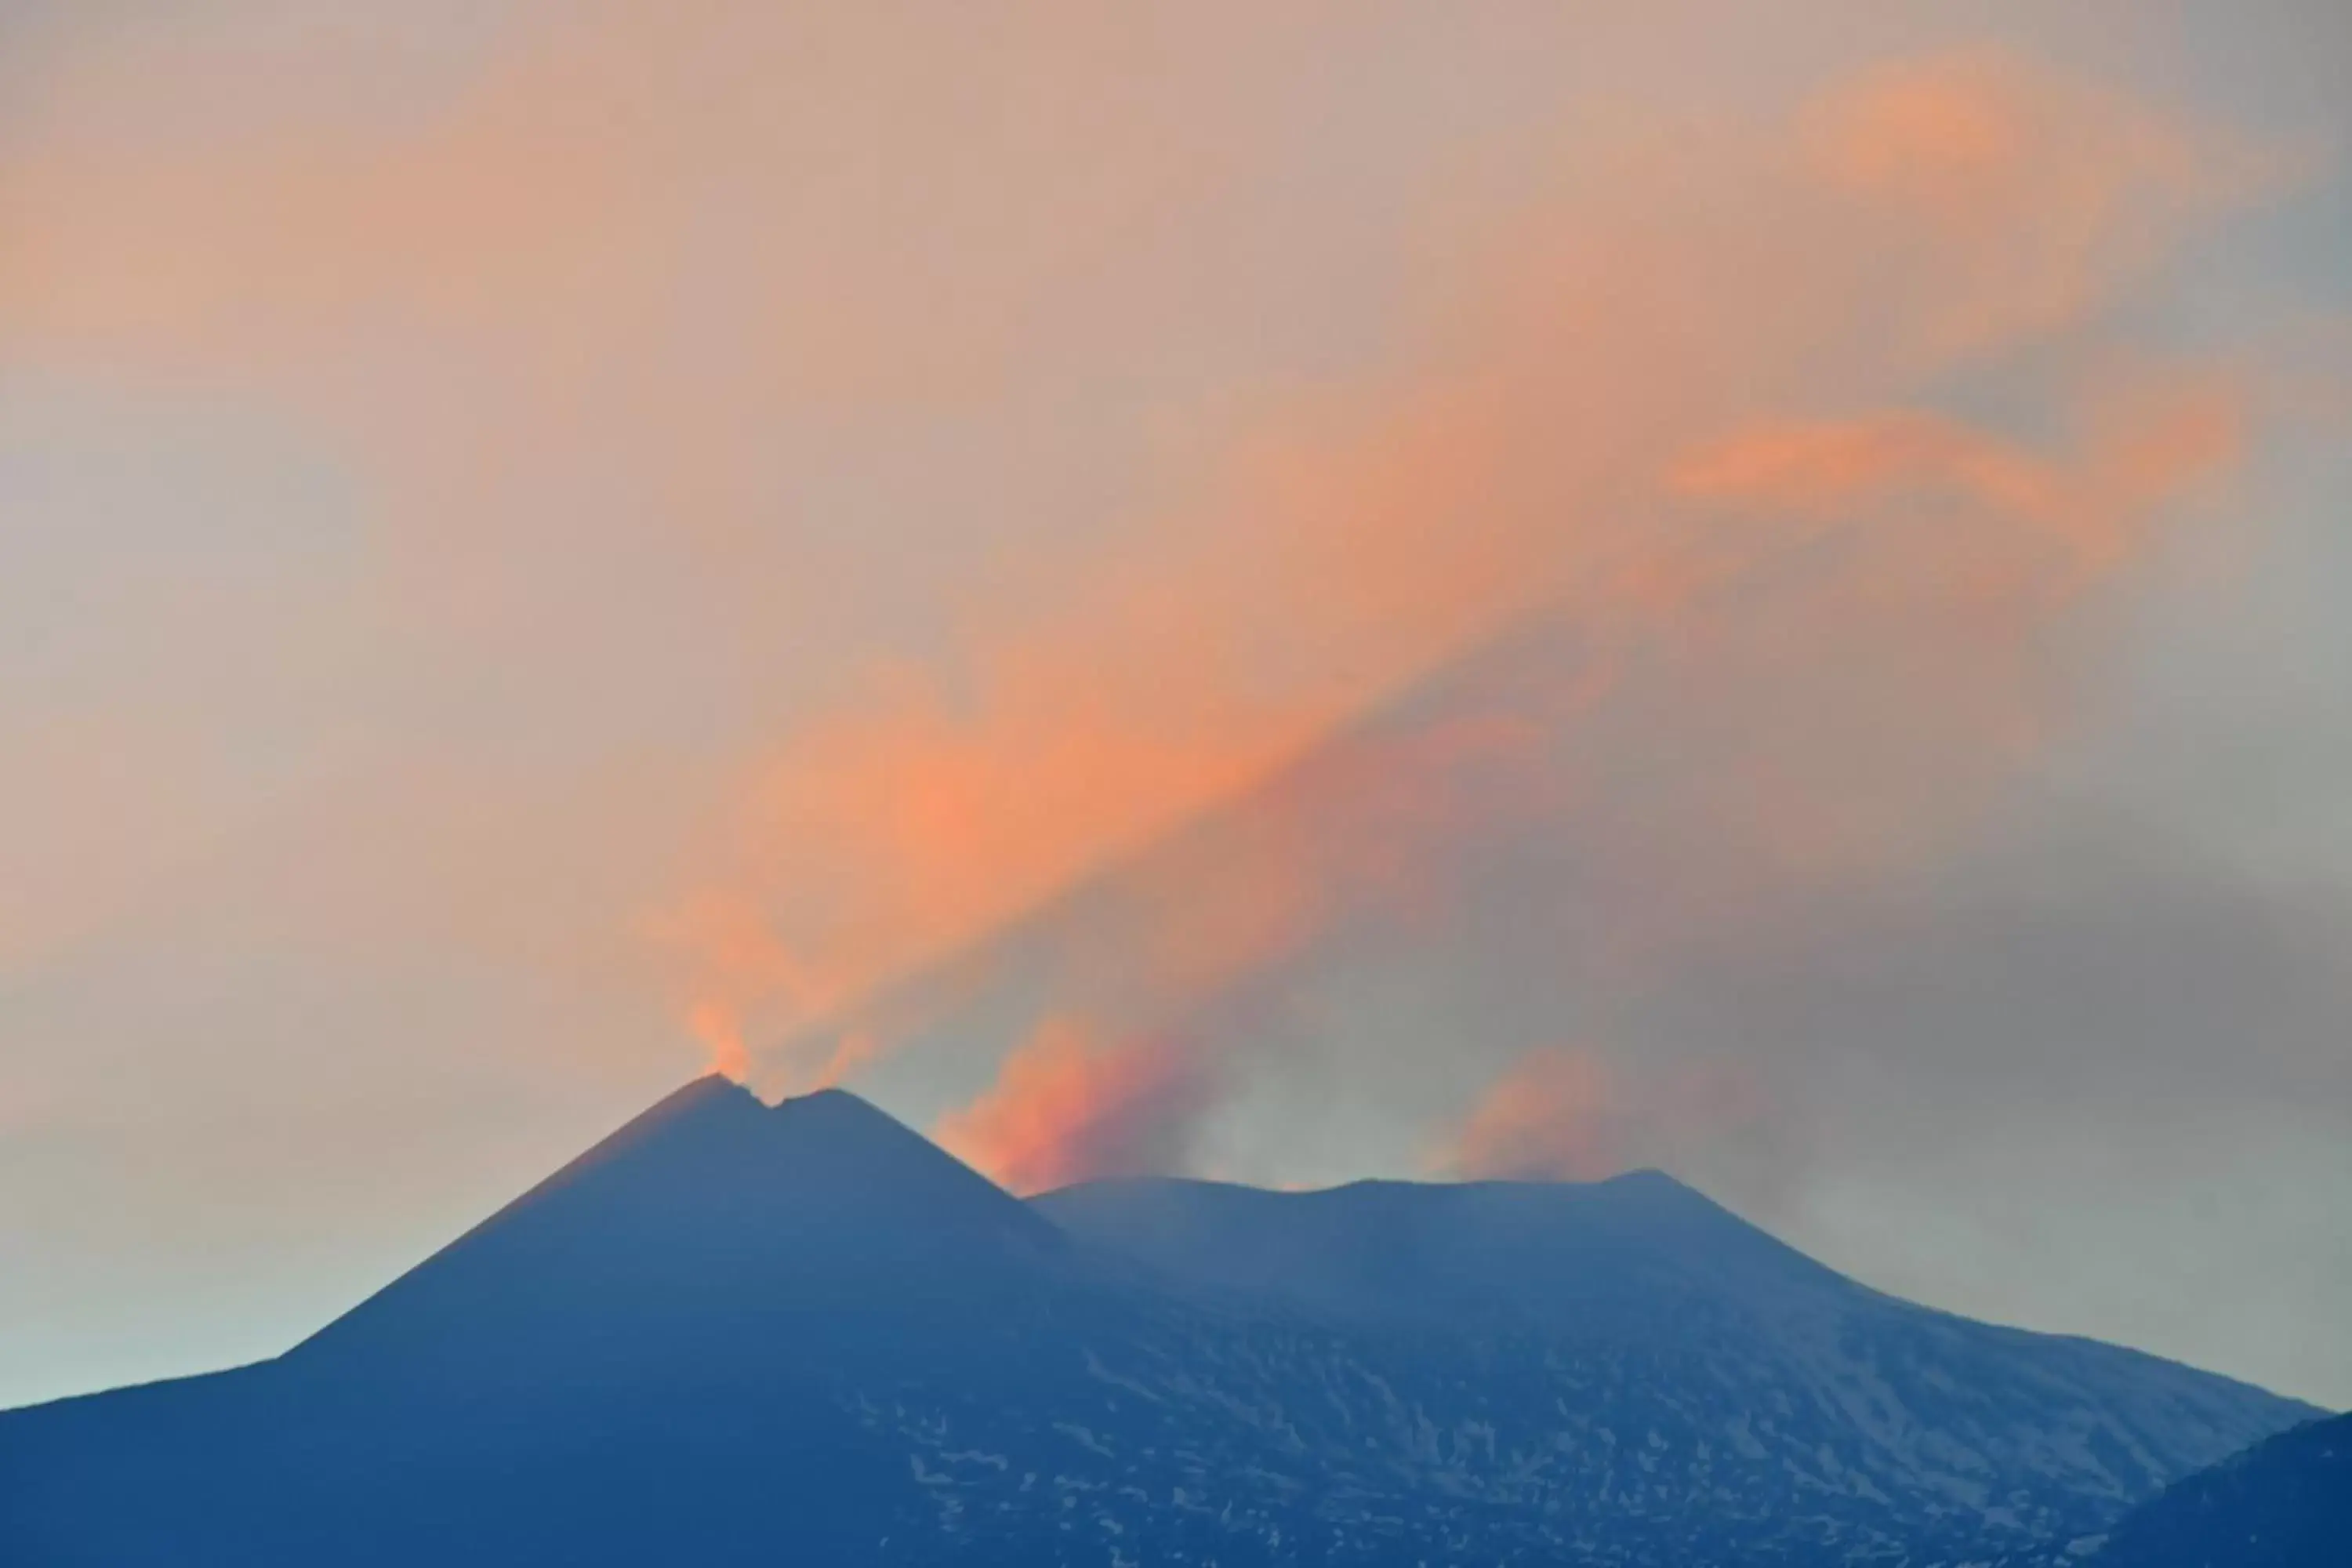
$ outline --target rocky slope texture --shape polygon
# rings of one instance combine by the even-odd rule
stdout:
[[[1647,1172],[1591,1185],[1370,1184],[1302,1195],[1176,1181],[1094,1184],[1021,1204],[855,1097],[833,1091],[772,1107],[715,1079],[688,1087],[310,1341],[267,1364],[0,1415],[0,1562],[37,1564],[562,1563],[1904,1563],[2073,1561],[2129,1509],[2172,1481],[2313,1413],[2249,1387],[2117,1349],[1985,1327],[1879,1296],[1811,1262],[1663,1175]]]
[[[2174,1484],[2126,1517],[2095,1561],[2095,1568],[2340,1568],[2352,1562],[2352,1416],[2340,1416],[2299,1426]]]

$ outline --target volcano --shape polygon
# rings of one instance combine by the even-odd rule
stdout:
[[[2245,1385],[2116,1348],[1984,1326],[1883,1296],[1816,1264],[1659,1172],[1589,1184],[1366,1184],[1306,1194],[1176,1180],[1097,1184],[1020,1202],[856,1096],[832,1090],[769,1107],[725,1079],[704,1079],[673,1094],[344,1316],[270,1363],[0,1414],[0,1561],[32,1564],[1191,1563],[2062,1563],[2164,1486],[2315,1412]]]
[[[766,1107],[747,1089],[714,1074],[677,1091],[293,1352],[290,1360],[355,1375],[366,1369],[448,1373],[462,1364],[476,1376],[566,1376],[575,1360],[615,1369],[669,1355],[755,1365],[775,1358],[762,1348],[780,1332],[824,1333],[836,1313],[881,1314],[912,1331],[954,1329],[975,1293],[1010,1286],[1067,1249],[1054,1225],[887,1115],[845,1091],[827,1090]]]

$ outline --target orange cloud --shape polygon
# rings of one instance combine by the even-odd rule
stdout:
[[[2154,268],[2188,225],[2273,177],[2264,158],[2246,145],[2173,120],[2132,99],[2002,51],[1986,49],[1882,63],[1818,98],[1805,115],[1804,142],[1814,168],[1833,184],[1879,207],[1897,224],[1874,231],[1874,244],[1891,258],[1930,247],[1940,253],[1935,291],[1907,299],[1901,329],[1933,355],[1971,354],[2074,325],[2112,298],[2116,282]]]
[[[1958,419],[1916,411],[1890,411],[1852,419],[1764,422],[1691,454],[1669,476],[1669,488],[1688,498],[1790,516],[1822,528],[1877,517],[1898,497],[1970,503],[2000,528],[2050,552],[2041,573],[2063,592],[2099,577],[2134,552],[2153,510],[2195,480],[2234,461],[2242,442],[2243,399],[2233,386],[2204,379],[2149,377],[2106,392],[2079,419],[2090,446],[2076,471]]]

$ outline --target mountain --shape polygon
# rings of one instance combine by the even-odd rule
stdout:
[[[2352,1415],[2312,1422],[2269,1438],[2224,1462],[2179,1480],[2126,1517],[2095,1559],[2094,1568],[2339,1568],[2352,1561]]]
[[[1638,1172],[1600,1183],[1423,1184],[1377,1181],[1299,1194],[1173,1179],[1100,1183],[1045,1195],[1035,1204],[1078,1240],[1133,1260],[1199,1301],[1275,1303],[1345,1331],[1354,1374],[1324,1371],[1349,1445],[1446,1490],[1534,1501],[1569,1519],[1608,1519],[1607,1534],[1579,1542],[1595,1559],[1718,1561],[1858,1554],[1896,1561],[2062,1551],[2251,1429],[2270,1430],[2298,1408],[2222,1379],[2112,1346],[1982,1325],[1880,1295],[1823,1268],[1659,1172]]]
[[[1036,1319],[1067,1245],[1048,1222],[887,1116],[848,1094],[819,1094],[772,1108],[715,1077],[686,1087],[283,1357],[251,1367],[0,1415],[0,1563],[772,1563],[782,1541],[823,1561],[871,1561],[885,1521],[906,1514],[913,1496],[906,1458],[864,1432],[845,1398],[942,1364],[978,1396],[1030,1374],[1024,1357],[1053,1342]]]
[[[856,1096],[832,1089],[767,1107],[746,1089],[713,1075],[672,1095],[290,1353],[289,1361],[340,1370],[426,1363],[447,1369],[461,1351],[483,1357],[482,1376],[514,1366],[516,1354],[559,1368],[617,1338],[641,1358],[650,1346],[692,1343],[694,1356],[762,1357],[764,1342],[784,1323],[807,1319],[814,1329],[841,1310],[882,1311],[912,1323],[954,1315],[970,1293],[1066,1249],[1058,1229],[958,1161]]]
[[[854,1095],[832,1091],[769,1106],[719,1079],[677,1092],[283,1357],[236,1371],[0,1413],[0,1561],[12,1564],[772,1563],[1201,1563],[2056,1562],[2168,1483],[2312,1413],[2254,1389],[2105,1346],[1989,1328],[1884,1298],[1822,1268],[1656,1172],[1588,1185],[1369,1184],[1308,1194],[1172,1181],[1082,1185],[1023,1205]]]

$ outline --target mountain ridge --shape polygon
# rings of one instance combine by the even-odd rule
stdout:
[[[1120,1226],[1171,1221],[1190,1208],[1196,1222],[1253,1211],[1259,1217],[1308,1218],[1310,1210],[1367,1226],[1401,1217],[1453,1226],[1467,1222],[1491,1229],[1549,1231],[1555,1242],[1567,1230],[1587,1244],[1707,1245],[1736,1249],[1747,1262],[1784,1270],[1786,1277],[1821,1284],[1852,1282],[1664,1171],[1644,1167],[1591,1181],[1485,1179],[1446,1183],[1370,1177],[1324,1188],[1291,1191],[1180,1177],[1128,1177],[1077,1184],[1034,1196],[1029,1203],[1077,1235],[1134,1246],[1142,1238]],[[1465,1240],[1492,1242],[1490,1233]]]

